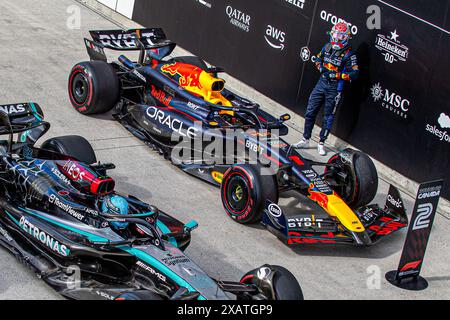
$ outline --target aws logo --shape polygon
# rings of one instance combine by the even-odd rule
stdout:
[[[277,49],[283,51],[285,47],[286,34],[285,32],[270,25],[268,25],[264,37],[266,41],[272,48]]]

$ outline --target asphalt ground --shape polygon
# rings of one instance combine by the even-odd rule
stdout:
[[[72,66],[78,62],[88,60],[83,41],[89,30],[117,28],[113,23],[71,0],[43,0],[39,1],[19,0],[1,0],[0,5],[0,54],[0,104],[30,101],[39,103],[52,127],[46,138],[54,136],[76,134],[86,137],[93,145],[101,162],[114,162],[118,168],[110,173],[116,179],[118,191],[135,195],[186,222],[192,219],[199,221],[200,228],[194,232],[192,244],[186,253],[212,276],[225,280],[238,280],[246,271],[266,263],[282,265],[294,273],[301,284],[306,299],[450,299],[450,269],[449,264],[450,222],[439,214],[436,218],[422,272],[429,282],[429,288],[421,292],[405,291],[391,286],[384,278],[385,273],[397,267],[406,232],[399,232],[373,247],[366,248],[344,247],[302,247],[294,251],[259,226],[249,227],[236,224],[225,215],[221,205],[219,190],[179,170],[132,136],[109,116],[86,117],[79,114],[70,106],[67,94],[67,79]],[[61,299],[58,295],[4,250],[0,248],[0,299]],[[73,29],[68,27],[74,4],[81,10],[81,27]],[[374,201],[384,205],[388,185],[380,180],[379,196]],[[299,205],[294,197],[282,198],[281,203],[292,207]],[[408,211],[411,212],[414,200],[409,197],[404,197]],[[298,140],[301,134],[293,131],[287,140],[291,142]],[[313,149],[304,151],[307,156],[318,157]]]

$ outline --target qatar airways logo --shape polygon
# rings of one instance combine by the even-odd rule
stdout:
[[[249,32],[250,30],[250,26],[251,16],[231,6],[227,6],[226,9],[226,13],[227,15],[230,19],[230,23],[235,26],[245,31],[245,32]]]

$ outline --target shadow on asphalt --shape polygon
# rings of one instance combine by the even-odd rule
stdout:
[[[111,109],[111,111],[102,114],[98,114],[88,115],[91,119],[92,118],[100,120],[103,120],[116,121],[112,116],[114,112]]]

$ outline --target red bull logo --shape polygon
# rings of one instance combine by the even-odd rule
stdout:
[[[308,190],[309,194],[308,198],[315,202],[323,208],[326,209],[328,208],[328,197],[326,194],[319,192],[313,190],[314,186],[314,184],[311,184]]]
[[[340,69],[336,66],[330,63],[326,63],[328,64],[324,64],[324,67],[328,70],[336,72],[340,71],[338,70]]]
[[[168,64],[161,67],[161,71],[168,74],[172,76],[179,75],[179,82],[180,86],[185,87],[196,87],[200,89],[202,88],[200,81],[200,76],[203,71],[201,68],[187,64],[177,62],[172,64]]]
[[[163,91],[156,89],[156,88],[153,84],[151,87],[151,95],[161,102],[163,104],[167,106],[169,106],[171,101],[172,101],[172,97],[170,96],[167,97],[165,93]]]

